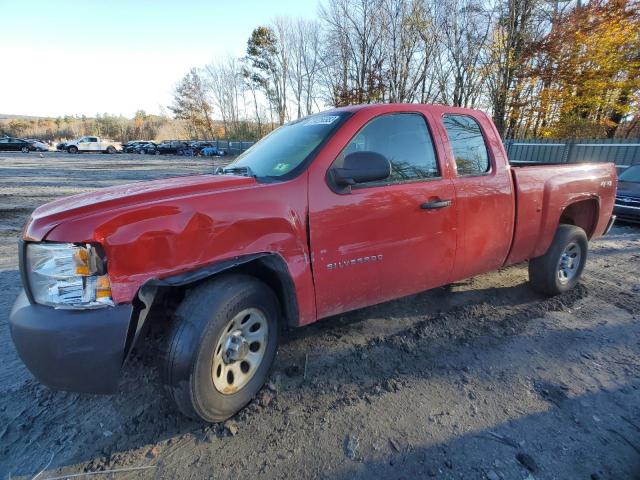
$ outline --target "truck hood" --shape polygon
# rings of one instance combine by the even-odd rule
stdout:
[[[256,180],[250,177],[226,175],[194,175],[141,182],[106,188],[95,191],[67,197],[42,205],[34,210],[24,230],[24,239],[34,241],[42,241],[54,227],[67,220],[75,219],[102,211],[111,211],[121,208],[143,203],[151,203],[155,201],[187,195],[194,195],[200,193],[225,190],[256,185]]]

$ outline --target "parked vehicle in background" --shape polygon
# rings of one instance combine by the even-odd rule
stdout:
[[[111,154],[117,153],[118,151],[122,151],[122,147],[120,143],[94,136],[87,136],[67,142],[65,146],[66,151],[72,154],[82,152],[99,152]]]
[[[222,156],[227,155],[225,151],[218,149],[217,142],[205,141],[199,141],[192,144],[196,151],[196,155],[209,156]]]
[[[226,152],[222,150],[218,149],[218,147],[214,146],[206,146],[200,149],[200,155],[205,156],[217,156],[221,157],[226,155]]]
[[[618,218],[624,221],[635,222],[640,222],[640,165],[635,165],[626,169],[618,178],[618,187],[615,200],[614,212]]]
[[[198,154],[198,148],[192,143],[187,143],[185,147],[177,150],[177,155],[184,156],[197,156]]]
[[[55,147],[57,151],[66,151],[66,142],[58,142]]]
[[[0,151],[19,151],[25,153],[36,150],[36,147],[32,143],[25,140],[12,137],[4,137],[0,139]]]
[[[144,142],[136,145],[133,150],[134,153],[145,154],[154,154],[157,148],[157,144],[154,142]]]
[[[134,141],[129,141],[122,145],[122,151],[125,153],[133,153],[136,147],[140,144],[146,143],[148,141],[140,140],[136,140]]]
[[[612,225],[617,172],[613,163],[510,166],[503,144],[489,116],[474,110],[435,105],[381,104],[344,107],[304,118],[278,128],[217,174],[174,178],[114,187],[57,200],[34,210],[23,230],[20,265],[24,288],[15,303],[8,322],[17,351],[32,373],[45,384],[64,390],[104,393],[116,391],[123,363],[145,327],[159,319],[172,318],[160,366],[167,389],[183,414],[209,422],[225,420],[247,404],[264,384],[276,354],[279,328],[302,326],[330,316],[434,288],[529,259],[529,280],[534,289],[548,296],[567,292],[579,282],[587,258],[588,240],[605,234]]]
[[[170,140],[166,140],[158,144],[156,148],[156,154],[180,154],[190,146],[186,141]]]
[[[50,151],[49,150],[49,145],[46,143],[40,140],[36,139],[25,139],[34,146],[38,152]]]

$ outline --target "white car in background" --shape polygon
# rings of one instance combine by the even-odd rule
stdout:
[[[94,136],[85,136],[65,143],[65,148],[68,153],[91,152],[99,152],[112,154],[123,150],[120,143]]]
[[[39,140],[35,139],[26,139],[26,141],[30,143],[35,147],[38,152],[42,152],[50,150],[49,149],[49,145]]]

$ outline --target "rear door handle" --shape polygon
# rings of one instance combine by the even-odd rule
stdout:
[[[427,202],[420,205],[421,209],[430,210],[444,208],[449,206],[452,204],[452,200],[439,200],[435,201]]]

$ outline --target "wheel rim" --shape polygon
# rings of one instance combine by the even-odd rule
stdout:
[[[250,308],[241,311],[228,322],[215,348],[212,369],[212,375],[214,386],[220,393],[228,395],[235,393],[241,389],[251,380],[263,361],[265,355],[269,332],[268,322],[263,312],[255,308]]]
[[[580,264],[582,255],[581,248],[577,242],[571,242],[566,246],[559,259],[557,270],[557,275],[558,281],[562,284],[568,283],[576,277]]]

